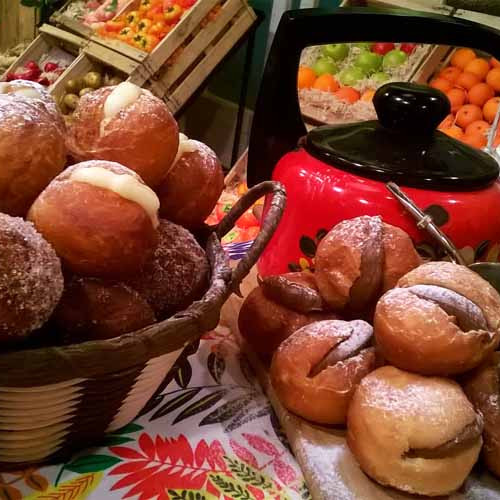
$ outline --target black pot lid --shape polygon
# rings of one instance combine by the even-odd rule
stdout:
[[[311,155],[332,166],[360,176],[385,182],[393,181],[403,186],[442,191],[469,191],[485,188],[498,178],[499,167],[495,159],[486,153],[462,143],[435,129],[450,111],[450,104],[447,97],[440,91],[426,86],[407,83],[389,83],[379,88],[373,98],[378,120],[344,125],[319,127],[308,133],[304,147]]]

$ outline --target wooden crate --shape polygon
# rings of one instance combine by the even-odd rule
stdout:
[[[415,10],[423,12],[429,12],[446,15],[447,14],[452,14],[453,8],[446,5],[446,0],[343,0],[341,4],[342,7],[355,6],[382,7]]]
[[[35,37],[37,20],[36,17],[36,10],[33,8],[23,7],[18,0],[0,0],[0,53],[22,42],[31,42]]]
[[[29,60],[39,61],[42,56],[48,52],[54,47],[58,47],[76,58],[81,50],[88,44],[88,40],[73,34],[67,32],[47,24],[44,24],[39,30],[39,34],[20,56],[5,72],[3,76],[11,72],[15,72],[18,67],[22,67]]]
[[[199,27],[190,36],[186,37],[173,64],[164,64],[149,81],[148,87],[156,96],[163,97],[173,114],[177,113],[201,85],[213,70],[254,24],[256,15],[243,0],[229,0],[222,2],[222,7],[216,19],[203,27]]]

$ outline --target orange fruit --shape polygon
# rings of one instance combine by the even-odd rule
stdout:
[[[451,59],[451,65],[455,67],[459,68],[463,70],[467,64],[471,61],[476,58],[476,54],[472,49],[468,48],[460,48],[455,51]]]
[[[476,105],[472,104],[466,104],[459,109],[456,114],[456,123],[460,128],[465,128],[473,122],[482,119],[483,115],[480,107]]]
[[[444,78],[439,77],[432,79],[429,85],[432,87],[442,91],[443,93],[447,93],[452,88],[453,84],[448,80]]]
[[[481,80],[485,79],[488,72],[489,72],[490,68],[489,64],[487,60],[483,58],[476,58],[471,61],[465,66],[464,71],[476,74]]]
[[[360,100],[362,101],[366,101],[371,102],[375,93],[375,90],[371,89],[368,89],[362,94]]]
[[[496,68],[500,68],[500,61],[494,57],[491,57],[490,59],[490,63],[491,67]]]
[[[297,83],[298,89],[307,89],[311,88],[314,84],[316,79],[316,75],[314,71],[310,68],[305,66],[300,66],[298,73],[298,79]]]
[[[492,68],[488,73],[486,77],[486,83],[492,87],[494,91],[500,92],[500,68]]]
[[[455,82],[455,86],[456,86],[469,90],[475,85],[481,81],[479,77],[476,74],[472,73],[464,72],[460,74]]]
[[[466,127],[465,132],[466,135],[472,135],[476,134],[483,135],[487,134],[488,130],[489,130],[490,126],[486,121],[482,120],[478,120],[471,123]]]
[[[486,83],[478,83],[471,88],[468,93],[468,99],[470,104],[474,104],[481,107],[490,99],[494,96],[494,90]]]
[[[449,128],[453,125],[454,125],[455,118],[453,114],[449,114],[440,124],[438,127],[439,130]]]
[[[340,100],[346,101],[352,104],[360,99],[360,93],[356,90],[354,88],[347,86],[341,88],[334,93],[335,96]]]
[[[469,146],[474,147],[480,149],[485,147],[487,143],[487,137],[481,134],[465,134],[461,139],[462,142],[469,145]]]
[[[335,78],[330,74],[326,73],[318,77],[317,77],[313,85],[313,88],[316,89],[327,92],[333,92],[338,91],[339,85]]]
[[[454,114],[462,105],[464,105],[467,99],[467,93],[464,89],[458,88],[453,88],[446,93],[451,105],[451,110]]]
[[[464,136],[462,129],[455,125],[451,125],[453,126],[446,128],[440,130],[447,135],[456,139],[460,139]]]
[[[489,124],[493,123],[498,107],[500,103],[500,97],[494,97],[490,99],[484,104],[483,109],[484,118]]]
[[[443,78],[453,83],[455,82],[462,72],[459,68],[452,66],[448,66],[448,67],[442,70],[438,75],[439,78]]]

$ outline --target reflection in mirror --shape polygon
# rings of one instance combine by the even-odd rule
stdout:
[[[299,101],[304,122],[309,129],[318,125],[350,123],[377,119],[372,100],[377,89],[386,83],[403,81],[423,84],[439,89],[447,95],[452,111],[438,127],[441,131],[473,147],[486,148],[489,132],[492,136],[492,147],[500,146],[500,136],[492,129],[500,100],[500,63],[488,54],[464,47],[454,47],[404,42],[342,43],[309,47],[302,51],[297,81]]]

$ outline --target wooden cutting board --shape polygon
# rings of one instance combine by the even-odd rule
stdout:
[[[393,489],[380,486],[363,473],[346,444],[344,429],[331,429],[315,425],[288,412],[280,403],[270,383],[267,370],[241,337],[239,333],[237,318],[243,299],[233,295],[222,309],[221,321],[237,336],[246,352],[250,361],[256,372],[262,387],[269,399],[285,431],[291,447],[302,470],[313,500],[421,500],[425,498],[401,493]],[[500,482],[479,468],[471,474],[460,492],[446,497],[439,497],[440,500],[500,500]],[[240,288],[245,297],[257,284],[255,270],[245,280]]]

